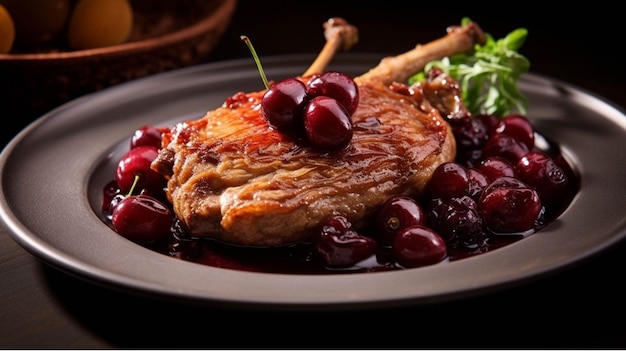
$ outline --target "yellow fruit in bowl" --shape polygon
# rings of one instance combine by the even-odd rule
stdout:
[[[21,48],[36,49],[49,44],[56,40],[61,38],[66,25],[70,10],[70,0],[0,0],[0,5],[3,5],[10,15],[14,23],[15,33],[14,45]]]
[[[70,47],[77,50],[97,48],[121,44],[127,41],[131,33],[133,24],[133,15],[132,8],[128,0],[79,0],[76,4],[70,17],[68,28],[68,39]]]
[[[13,21],[10,15],[4,6],[0,5],[0,54],[6,54],[10,52],[13,45],[15,34],[15,30]]]

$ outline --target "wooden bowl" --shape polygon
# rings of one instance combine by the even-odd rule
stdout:
[[[237,0],[181,0],[171,1],[133,0],[133,31],[128,41],[124,44],[94,49],[72,51],[66,48],[54,48],[41,52],[27,52],[0,54],[0,112],[13,119],[34,118],[63,103],[82,95],[134,79],[169,70],[201,63],[205,60],[226,30],[235,11]]]

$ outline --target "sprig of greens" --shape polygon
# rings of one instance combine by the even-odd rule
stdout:
[[[424,71],[416,74],[409,79],[409,84],[424,80],[428,71],[435,65],[453,78],[457,80],[461,86],[462,98],[467,107],[472,114],[492,114],[502,117],[515,111],[525,115],[528,107],[528,100],[518,88],[517,84],[522,75],[528,71],[530,65],[529,60],[518,52],[524,43],[528,33],[525,28],[518,28],[501,39],[495,40],[489,33],[485,33],[486,42],[482,45],[476,44],[472,51],[430,62],[425,67]],[[463,26],[472,21],[466,17],[461,20]]]

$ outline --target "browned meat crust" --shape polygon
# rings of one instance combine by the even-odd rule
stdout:
[[[303,141],[270,128],[260,112],[260,101],[264,91],[237,94],[227,100],[223,106],[206,114],[203,118],[178,124],[164,135],[164,149],[152,166],[169,178],[167,193],[177,215],[194,236],[214,238],[234,244],[262,246],[274,246],[309,240],[321,221],[333,214],[342,214],[358,225],[391,196],[400,194],[419,195],[436,167],[443,162],[453,160],[455,156],[455,141],[448,123],[421,95],[405,86],[393,89],[380,83],[366,81],[359,83],[360,105],[353,116],[354,134],[350,147],[341,151],[326,153],[308,147]]]

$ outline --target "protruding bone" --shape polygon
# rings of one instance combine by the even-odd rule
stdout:
[[[350,24],[346,20],[336,17],[328,20],[323,25],[326,42],[322,50],[312,64],[305,72],[302,76],[306,76],[323,72],[335,54],[339,49],[348,50],[358,42],[358,32],[357,28]]]
[[[422,70],[428,62],[472,50],[476,44],[483,44],[485,40],[485,34],[477,23],[472,22],[464,26],[451,26],[447,28],[447,34],[440,38],[424,44],[419,44],[413,49],[397,56],[383,58],[379,64],[360,76],[355,78],[358,82],[377,82],[388,85],[394,82],[405,82],[412,75]],[[358,29],[342,18],[336,17],[330,19],[323,24],[326,43],[314,61],[302,76],[306,76],[323,72],[338,50],[348,50],[358,42]]]
[[[379,82],[386,85],[396,82],[404,82],[412,75],[422,70],[428,62],[461,53],[469,51],[474,48],[474,44],[483,44],[485,41],[485,36],[479,25],[475,23],[470,23],[462,27],[460,26],[452,26],[448,28],[445,36],[423,45],[418,45],[413,49],[397,56],[383,58],[377,66],[355,79],[358,82]]]

